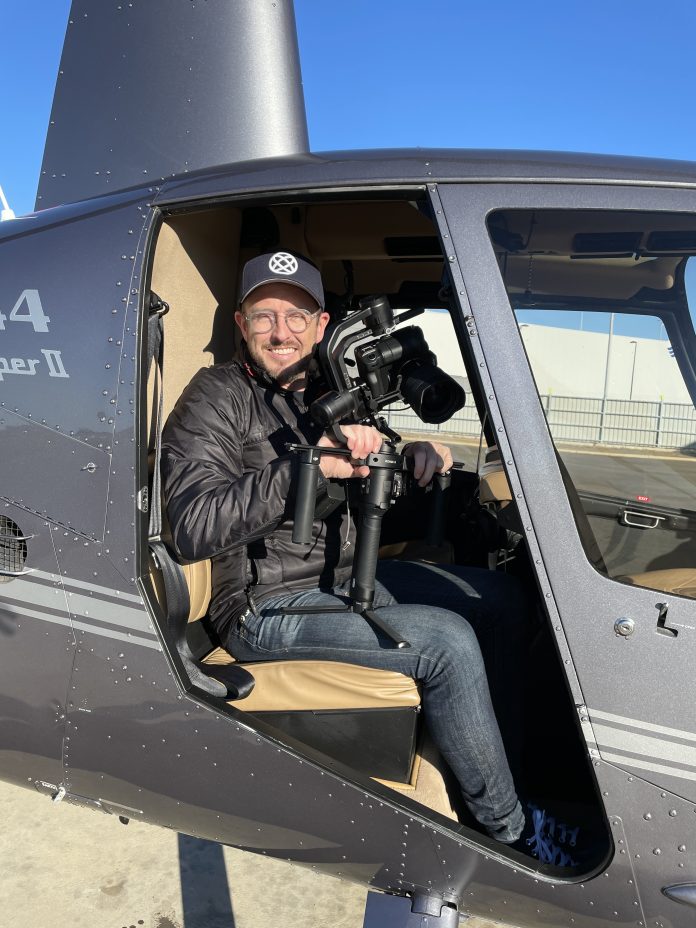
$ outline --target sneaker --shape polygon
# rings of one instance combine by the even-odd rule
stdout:
[[[572,828],[531,803],[525,804],[526,822],[522,835],[512,846],[524,853],[538,859],[540,863],[563,867],[578,867],[578,861],[573,852],[576,847],[580,827]]]

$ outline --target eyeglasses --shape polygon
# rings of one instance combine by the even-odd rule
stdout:
[[[310,323],[316,317],[316,312],[298,309],[285,312],[281,314],[268,311],[257,311],[244,316],[249,325],[250,331],[255,334],[265,334],[271,331],[278,323],[280,317],[284,318],[287,328],[294,334],[300,334],[306,331]]]

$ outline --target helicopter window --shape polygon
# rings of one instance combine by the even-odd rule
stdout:
[[[593,565],[615,580],[696,598],[696,509],[693,504],[696,486],[696,430],[695,387],[696,341],[692,320],[696,295],[695,247],[696,219],[687,215],[543,211],[513,211],[493,215],[489,227],[551,434],[557,450],[581,540]]]

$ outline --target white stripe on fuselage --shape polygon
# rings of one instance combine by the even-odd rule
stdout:
[[[53,581],[51,586],[34,579],[40,572],[36,572],[0,588],[0,606],[4,605],[7,610],[55,624],[70,626],[86,631],[121,640],[133,641],[151,647],[159,648],[156,632],[148,613],[140,600],[140,609],[130,602],[117,603],[98,594],[108,588],[81,583],[81,587],[93,595],[66,589],[56,583],[57,576],[42,573],[42,576]],[[105,628],[104,622],[117,628]],[[108,591],[111,597],[114,591]]]

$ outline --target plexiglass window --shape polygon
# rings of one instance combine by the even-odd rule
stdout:
[[[591,563],[614,580],[696,597],[696,377],[696,344],[693,321],[696,280],[696,218],[685,214],[591,211],[521,210],[494,213],[489,220],[489,230],[555,447],[580,536]]]

